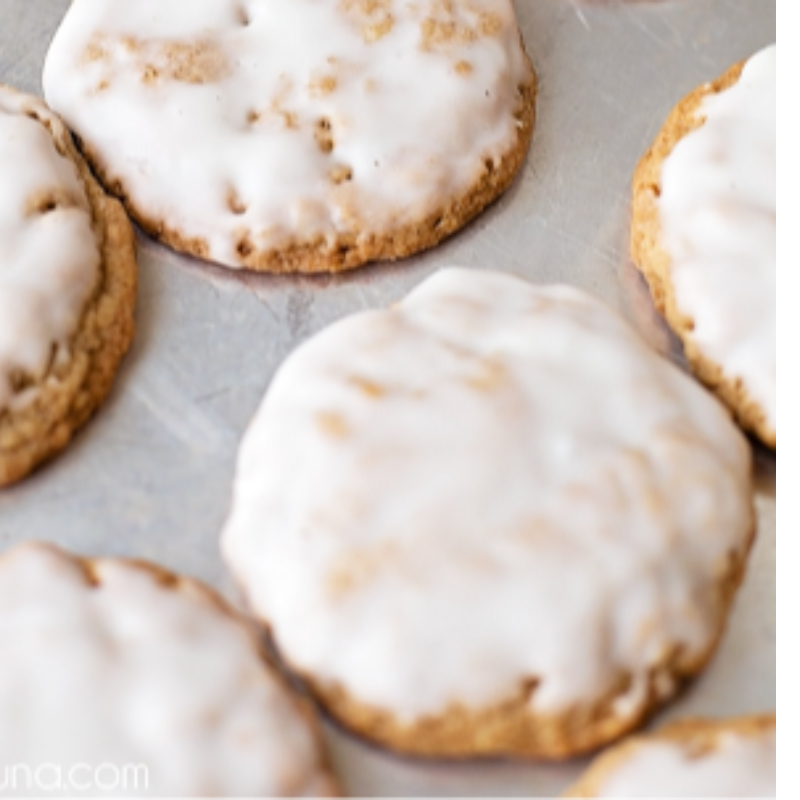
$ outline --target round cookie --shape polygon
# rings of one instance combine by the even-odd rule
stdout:
[[[0,634],[3,648],[0,663],[0,750],[7,765],[48,766],[45,777],[83,782],[69,787],[85,794],[87,790],[114,789],[117,794],[168,796],[323,796],[338,791],[324,761],[316,722],[309,707],[292,693],[286,683],[266,661],[251,626],[201,583],[174,575],[152,565],[118,559],[87,560],[73,556],[53,546],[36,543],[19,546],[0,557]]]
[[[231,512],[221,540],[224,557],[287,662],[333,716],[358,733],[398,750],[430,756],[515,755],[560,758],[593,749],[633,728],[706,664],[721,634],[753,536],[749,447],[723,407],[690,378],[649,350],[627,324],[593,298],[568,287],[538,288],[512,276],[451,268],[436,274],[391,310],[362,313],[338,323],[300,347],[280,369],[240,448]]]
[[[673,110],[656,140],[638,166],[633,181],[633,215],[631,241],[633,259],[649,283],[656,305],[682,340],[693,372],[731,407],[742,426],[772,448],[776,445],[776,50],[773,45],[735,66],[719,79],[696,89]]]
[[[225,265],[274,272],[335,272],[376,260],[401,258],[432,246],[465,224],[507,188],[524,161],[533,131],[535,76],[523,48],[512,0],[421,0],[412,4],[386,0],[158,0],[74,0],[54,41],[45,65],[44,81],[47,99],[81,137],[84,151],[107,186],[124,199],[130,213],[146,230],[175,249]]]
[[[724,720],[693,719],[670,724],[651,734],[632,737],[604,753],[594,761],[578,782],[565,793],[566,797],[774,797],[776,793],[776,725],[775,714]]]
[[[109,392],[119,363],[133,337],[136,290],[135,242],[132,229],[120,203],[106,196],[75,149],[63,123],[38,100],[0,85],[0,254],[0,486],[16,481],[66,446],[75,431],[91,416]]]

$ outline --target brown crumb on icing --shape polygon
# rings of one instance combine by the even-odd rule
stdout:
[[[457,74],[466,76],[473,72],[473,67],[469,62],[461,60],[454,65],[454,69]]]
[[[378,22],[363,26],[362,30],[362,34],[365,42],[370,43],[376,42],[391,32],[394,24],[394,20],[392,16],[388,14]]]
[[[350,381],[361,393],[370,398],[375,399],[379,399],[385,396],[386,390],[375,382],[359,376],[353,376]]]
[[[497,37],[503,30],[502,18],[496,14],[488,12],[481,12],[474,23],[470,25],[458,19],[455,6],[452,2],[443,2],[434,5],[432,14],[423,19],[420,26],[421,34],[421,49],[427,51],[461,45],[469,45],[484,37]],[[460,74],[467,74],[457,69]]]
[[[241,199],[235,189],[229,188],[227,195],[227,204],[230,211],[236,215],[242,215],[246,213],[247,207]]]
[[[335,165],[330,171],[329,175],[333,183],[339,185],[352,180],[353,174],[352,168],[345,165]]]
[[[322,431],[333,438],[339,439],[343,439],[347,437],[349,433],[349,429],[345,421],[339,414],[332,412],[322,412],[317,415],[317,422]]]
[[[422,46],[423,50],[430,50],[438,46],[459,43],[470,43],[476,41],[478,36],[474,30],[464,25],[460,25],[454,21],[443,21],[428,17],[421,23]]]
[[[244,232],[239,237],[236,246],[236,251],[241,260],[245,260],[252,255],[257,250],[250,236],[249,232]]]
[[[160,49],[159,60],[166,62],[164,72],[168,78],[178,82],[200,85],[217,82],[226,76],[230,71],[230,66],[226,55],[219,46],[208,40],[200,40],[192,43],[175,42],[162,45]]]
[[[308,86],[308,90],[311,97],[323,97],[332,93],[337,89],[338,83],[336,77],[329,75],[325,75],[311,80]]]
[[[315,130],[315,139],[320,149],[325,153],[329,153],[333,151],[334,147],[334,142],[331,123],[328,118],[323,117],[316,123]]]
[[[472,387],[480,391],[489,392],[496,390],[505,382],[507,375],[505,366],[501,363],[492,359],[486,359],[481,362],[478,370],[467,378],[467,384]]]
[[[390,33],[394,25],[394,18],[391,12],[393,0],[341,0],[340,8],[360,29],[362,37],[366,43],[375,43]]]
[[[184,44],[175,44],[165,48],[165,53],[172,66],[172,76],[177,80],[190,83],[199,84],[214,82],[226,76],[230,70],[227,57],[219,47],[210,42],[206,41],[188,45]]]
[[[479,18],[479,28],[480,32],[483,36],[490,37],[497,36],[502,29],[502,23],[500,18],[495,14],[487,12],[482,12]]]
[[[97,37],[94,37],[90,42],[85,49],[81,58],[81,63],[93,63],[107,59],[109,54],[103,42]]]
[[[298,116],[295,112],[290,111],[283,107],[279,99],[273,100],[269,110],[272,114],[281,118],[285,127],[288,129],[296,130],[300,127]],[[248,123],[255,124],[259,122],[262,116],[260,112],[253,110],[248,115]]]
[[[375,578],[383,567],[396,561],[401,556],[401,552],[395,542],[385,541],[369,547],[351,550],[345,557],[340,559],[330,568],[325,581],[329,596],[334,600],[340,599],[358,589]]]
[[[217,82],[227,76],[231,70],[227,55],[219,45],[208,39],[200,39],[193,41],[164,41],[152,42],[129,36],[112,39],[105,37],[94,37],[85,50],[81,59],[83,63],[103,62],[107,65],[114,60],[114,46],[120,46],[137,61],[142,82],[150,86],[166,80],[198,85]]]
[[[26,202],[25,215],[28,217],[47,214],[60,209],[76,208],[80,207],[80,202],[75,196],[65,189],[62,188],[58,189],[48,189],[35,192],[29,196]]]
[[[151,64],[146,64],[142,72],[142,82],[148,85],[152,85],[158,81],[161,76],[161,74],[155,66]]]
[[[296,113],[284,110],[277,111],[284,121],[285,128],[295,130],[299,128],[299,121]]]

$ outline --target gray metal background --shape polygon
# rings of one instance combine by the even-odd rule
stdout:
[[[515,0],[523,34],[540,79],[537,128],[525,171],[505,197],[463,232],[429,254],[394,265],[382,265],[341,277],[282,279],[232,273],[178,256],[140,236],[140,283],[137,339],[108,404],[62,457],[17,487],[0,492],[0,548],[30,538],[53,540],[82,553],[144,557],[205,580],[233,598],[232,585],[218,556],[218,535],[228,508],[236,445],[278,365],[298,343],[343,315],[395,301],[437,268],[453,264],[513,271],[540,283],[566,281],[606,300],[633,321],[655,348],[680,361],[679,349],[653,310],[647,292],[627,257],[630,175],[674,102],[700,82],[715,77],[733,62],[776,40],[775,0],[687,0],[640,2],[617,0]],[[687,715],[755,712],[775,709],[775,456],[757,448],[759,538],[722,647],[707,672],[656,721]],[[333,755],[349,793],[366,795],[554,795],[577,775],[583,762],[555,765],[509,763],[433,764],[395,758],[326,725]],[[0,0],[0,81],[40,95],[40,73],[48,45],[69,0]]]

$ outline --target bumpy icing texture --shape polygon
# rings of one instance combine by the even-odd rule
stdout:
[[[100,254],[93,230],[89,205],[75,166],[59,154],[47,129],[25,113],[33,107],[41,118],[49,118],[49,113],[39,101],[0,87],[0,278],[0,413],[13,406],[21,406],[30,400],[35,388],[25,391],[26,386],[42,378],[54,359],[68,358],[69,338],[76,332],[81,316],[99,277]]]
[[[154,226],[178,231],[183,242],[215,261],[238,267],[252,252],[335,243],[342,232],[377,238],[424,219],[480,180],[488,162],[505,156],[517,143],[519,88],[533,81],[510,0],[270,0],[75,0],[47,57],[44,78],[47,100],[81,136],[109,184],[121,186],[131,205]]]
[[[590,297],[568,287],[538,288],[513,277],[450,268],[433,276],[394,309],[359,314],[331,327],[298,350],[282,367],[242,443],[235,483],[233,506],[223,537],[223,553],[290,663],[320,685],[341,687],[351,697],[405,721],[446,712],[453,705],[480,708],[517,696],[521,685],[536,686],[529,699],[532,712],[555,715],[617,695],[617,713],[634,715],[645,707],[649,671],[662,664],[703,662],[724,622],[719,587],[731,562],[742,561],[752,530],[749,447],[720,404],[677,369],[651,352],[621,319]]]
[[[753,56],[745,66],[737,83],[722,93],[708,96],[697,111],[706,123],[681,140],[663,164],[659,202],[664,246],[671,258],[671,277],[679,309],[695,321],[691,337],[703,353],[723,368],[724,374],[742,379],[748,393],[763,410],[773,432],[776,428],[776,50],[774,45]]]
[[[732,732],[720,734],[711,749],[697,753],[689,744],[657,739],[643,740],[631,755],[609,772],[592,795],[599,797],[773,797],[776,793],[776,736],[774,727],[748,733]]]
[[[138,783],[116,787],[139,795],[192,796],[322,795],[334,788],[321,765],[320,755],[311,727],[284,684],[267,669],[247,628],[196,582],[178,580],[123,561],[82,562],[46,545],[23,545],[0,558],[0,750],[5,764],[55,765],[65,777],[76,763],[89,765],[75,777],[85,782],[101,764],[127,766],[143,765],[147,773],[137,773]],[[106,784],[115,777],[108,769],[102,775]]]

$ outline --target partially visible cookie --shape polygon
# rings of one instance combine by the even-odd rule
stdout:
[[[676,106],[636,171],[633,182],[632,256],[649,282],[654,301],[683,342],[692,370],[730,406],[743,427],[769,446],[776,447],[776,50],[774,45],[735,65],[719,79],[698,88]]]
[[[620,317],[586,294],[567,287],[537,287],[509,275],[450,268],[433,276],[392,309],[363,313],[337,323],[300,347],[281,368],[241,445],[231,512],[222,537],[223,554],[258,617],[271,629],[281,654],[333,716],[361,735],[398,750],[429,756],[513,755],[561,758],[594,749],[631,730],[707,664],[723,631],[754,532],[750,448],[722,405],[673,365],[653,353]]]
[[[575,785],[565,793],[564,797],[774,797],[776,793],[776,722],[774,714],[723,720],[692,719],[670,724],[650,734],[632,737],[598,757]]]
[[[63,123],[38,100],[0,85],[0,352],[0,487],[23,477],[39,463],[60,451],[105,398],[133,335],[136,288],[135,244],[132,228],[120,203],[107,197],[76,150]]]
[[[115,796],[319,796],[335,794],[338,788],[327,767],[310,707],[296,696],[264,658],[254,631],[222,599],[198,582],[171,574],[153,565],[117,559],[91,560],[75,557],[49,544],[24,544],[0,556],[0,750],[5,764],[50,765],[46,775],[82,781],[59,788],[99,795],[104,786]]]
[[[526,157],[534,125],[535,75],[523,47],[512,0],[417,0],[191,0],[74,0],[46,58],[44,82],[47,99],[77,133],[96,172],[148,232],[175,249],[229,266],[273,272],[336,272],[376,260],[401,258],[432,246],[465,224],[508,187]]]

